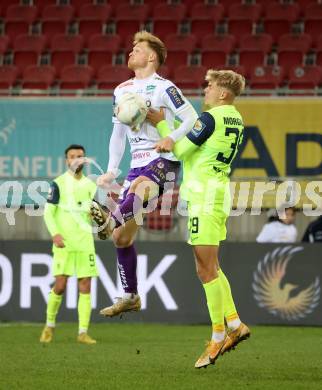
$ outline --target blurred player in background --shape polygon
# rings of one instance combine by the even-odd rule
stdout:
[[[193,247],[196,264],[197,272],[205,290],[208,308],[212,324],[212,339],[207,345],[206,349],[195,364],[196,368],[204,367],[215,362],[219,355],[233,348],[241,341],[251,335],[248,327],[240,321],[234,302],[229,283],[219,264],[218,253],[220,242],[226,238],[226,230],[225,223],[230,211],[230,199],[229,180],[230,166],[237,153],[243,137],[243,121],[240,114],[233,105],[235,97],[240,95],[244,88],[245,82],[244,77],[232,71],[222,71],[208,70],[206,77],[208,85],[205,89],[205,104],[211,109],[202,113],[191,130],[183,139],[176,143],[173,150],[176,157],[184,162],[184,176],[180,191],[182,198],[188,200],[190,238],[189,242]],[[147,117],[158,129],[161,137],[168,137],[170,133],[168,122],[165,118],[162,110],[150,110]],[[164,138],[155,145],[157,151],[164,152],[169,151]],[[228,330],[224,329],[226,321]]]
[[[71,145],[65,150],[66,163],[69,169],[53,181],[50,188],[44,214],[45,222],[53,240],[53,274],[55,278],[55,283],[49,295],[47,307],[47,316],[46,323],[39,341],[46,344],[52,341],[57,315],[66,288],[68,277],[76,274],[78,280],[79,296],[78,305],[79,329],[78,342],[86,344],[93,344],[97,342],[87,334],[91,312],[91,278],[98,275],[96,263],[96,259],[93,236],[91,227],[90,208],[96,189],[96,185],[86,177],[82,173],[85,150],[82,145]]]
[[[124,291],[124,295],[111,306],[101,310],[101,314],[111,317],[127,311],[138,311],[141,307],[140,298],[138,294],[136,270],[137,264],[137,255],[133,242],[137,231],[139,227],[134,219],[136,211],[134,205],[141,204],[148,198],[158,197],[162,192],[166,181],[176,181],[181,164],[171,152],[160,153],[154,149],[154,145],[161,138],[156,128],[146,121],[142,123],[138,131],[134,132],[130,127],[123,124],[114,116],[113,121],[114,125],[109,145],[109,160],[107,173],[98,178],[97,185],[108,186],[117,176],[118,168],[124,153],[127,137],[130,143],[132,157],[130,170],[124,182],[123,187],[119,200],[119,206],[112,216],[104,214],[103,210],[96,204],[92,209],[93,218],[100,225],[107,221],[106,236],[110,235],[113,230],[113,240],[116,247],[119,271]],[[166,146],[170,149],[176,140],[180,139],[191,129],[197,118],[197,114],[191,105],[172,82],[163,78],[156,73],[157,69],[166,61],[166,48],[161,40],[148,32],[143,31],[135,34],[132,51],[129,56],[128,67],[135,72],[135,77],[119,85],[114,91],[115,105],[123,94],[129,92],[136,93],[144,98],[148,106],[165,108],[165,117],[172,123],[175,117],[180,118],[181,125],[169,135]],[[139,194],[139,188],[144,183],[148,183],[149,188],[148,193]]]

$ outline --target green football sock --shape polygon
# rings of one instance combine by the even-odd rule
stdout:
[[[226,319],[227,323],[237,319],[239,319],[239,318],[234,302],[231,291],[230,284],[227,278],[221,269],[220,269],[218,273],[220,282],[221,282],[223,293],[224,311],[224,315]]]
[[[203,284],[205,290],[207,301],[208,308],[214,332],[223,332],[225,328],[224,323],[224,314],[223,293],[222,286],[220,282],[219,277],[218,277],[213,280],[207,283]]]
[[[62,295],[59,295],[55,293],[53,289],[52,289],[49,295],[49,297],[47,305],[47,317],[46,322],[47,326],[49,326],[54,327],[56,322],[56,317],[62,301]]]
[[[91,313],[91,296],[92,295],[88,294],[79,293],[78,307],[79,325],[79,333],[85,332],[86,333],[89,326],[90,319]]]

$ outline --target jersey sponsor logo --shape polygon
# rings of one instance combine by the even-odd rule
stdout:
[[[153,91],[156,87],[156,85],[149,85],[146,87],[146,91],[149,92]]]
[[[195,123],[193,128],[192,128],[191,132],[195,137],[199,137],[199,136],[204,128],[205,129],[206,126],[199,118]]]
[[[174,86],[172,86],[168,88],[167,87],[166,91],[172,102],[177,109],[185,104],[185,103],[182,97],[178,91]]]
[[[132,159],[134,160],[143,159],[151,157],[151,156],[150,152],[137,152],[132,154]]]

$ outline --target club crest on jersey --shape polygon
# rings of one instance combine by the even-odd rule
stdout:
[[[192,134],[196,137],[197,137],[201,134],[202,130],[207,126],[199,119],[198,118],[194,125],[191,131]]]
[[[157,163],[157,166],[159,169],[163,169],[164,167],[164,163],[161,161]]]
[[[174,86],[172,86],[168,88],[167,87],[166,91],[175,107],[176,108],[182,107],[181,106],[185,103],[182,97],[178,91]]]

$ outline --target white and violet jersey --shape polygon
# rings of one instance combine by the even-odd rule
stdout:
[[[133,78],[117,86],[114,92],[114,104],[117,104],[118,100],[124,93],[133,92],[142,96],[146,102],[147,106],[156,109],[164,108],[165,118],[169,124],[174,123],[174,118],[179,118],[182,122],[179,128],[173,131],[172,137],[175,141],[181,138],[190,131],[197,119],[197,114],[188,100],[184,97],[179,89],[170,81],[155,73],[147,79],[139,79]],[[146,120],[141,125],[139,131],[132,131],[130,127],[119,122],[115,115],[113,117],[114,128],[117,126],[123,126],[130,144],[132,157],[131,168],[141,167],[146,165],[151,161],[161,156],[167,159],[177,161],[173,153],[157,153],[154,148],[155,143],[161,139],[157,129]],[[110,143],[110,151],[112,146]]]

